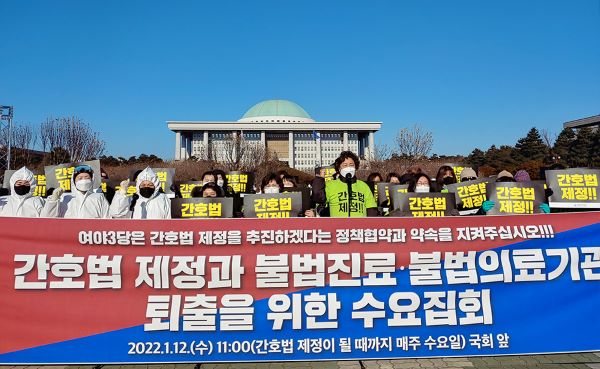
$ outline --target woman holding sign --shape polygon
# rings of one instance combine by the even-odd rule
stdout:
[[[25,167],[22,168],[13,173],[10,180],[11,195],[0,197],[0,216],[13,217],[39,217],[44,206],[44,201],[42,198],[33,196],[36,186],[35,174]]]
[[[96,192],[93,186],[94,182],[94,170],[88,165],[83,164],[75,167],[71,179],[71,192],[66,194],[62,187],[56,188],[46,201],[41,217],[54,217],[84,219],[88,219],[109,218],[109,204],[104,195]]]
[[[160,182],[157,176],[151,168],[148,167],[140,172],[136,179],[136,193],[131,197],[127,196],[128,179],[122,182],[119,190],[115,195],[111,207],[111,215],[115,218],[148,219],[171,219],[171,207],[170,200],[165,193],[160,192]]]

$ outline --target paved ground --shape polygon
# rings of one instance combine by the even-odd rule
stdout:
[[[498,369],[502,368],[515,369],[600,369],[600,352],[592,353],[516,356],[427,359],[370,360],[364,361],[299,362],[246,363],[226,364],[207,364],[135,365],[110,365],[102,366],[101,369],[244,369],[336,369],[393,369],[426,368],[461,369],[466,368]],[[89,366],[0,366],[0,369],[35,369],[39,368],[48,369],[99,369],[101,368]]]

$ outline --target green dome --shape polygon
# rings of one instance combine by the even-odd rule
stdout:
[[[240,120],[254,120],[258,117],[291,117],[312,120],[310,116],[302,107],[295,103],[287,100],[265,100],[255,105],[248,110]]]

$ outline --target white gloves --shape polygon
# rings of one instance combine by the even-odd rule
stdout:
[[[120,184],[120,186],[119,193],[123,195],[124,196],[126,196],[129,185],[129,179],[124,179]]]
[[[57,187],[52,193],[48,199],[50,201],[57,201],[59,200],[61,196],[65,191],[62,187]]]

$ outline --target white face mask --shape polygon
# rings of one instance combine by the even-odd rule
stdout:
[[[76,188],[80,191],[85,192],[89,191],[92,187],[92,181],[89,179],[83,179],[76,182]]]
[[[351,177],[354,177],[356,170],[356,168],[354,167],[345,167],[340,170],[340,175],[345,178],[347,174],[351,174]]]
[[[267,194],[275,194],[279,193],[279,187],[268,186],[270,187],[264,187],[264,193]]]
[[[223,187],[224,184],[224,180],[217,180],[217,182],[216,182],[219,187]]]
[[[429,186],[421,185],[417,185],[415,188],[415,193],[426,193],[430,192],[430,188]]]

